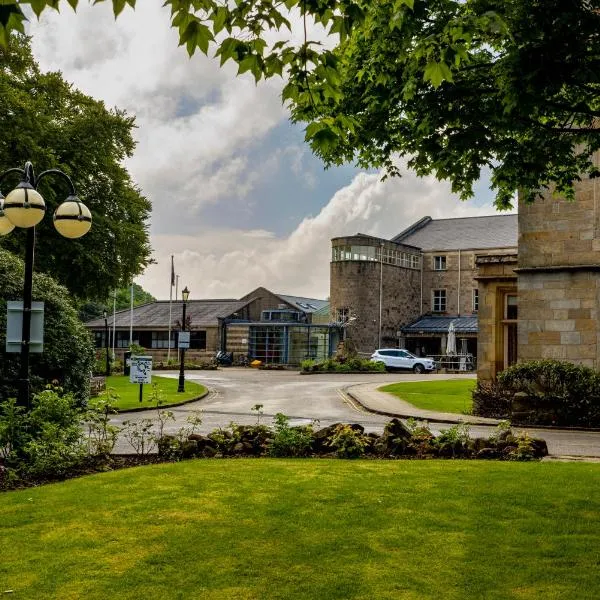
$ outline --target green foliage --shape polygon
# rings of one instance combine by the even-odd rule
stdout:
[[[122,162],[134,153],[133,135],[134,119],[119,109],[108,110],[103,103],[83,94],[63,79],[59,72],[42,73],[31,54],[28,38],[19,34],[6,48],[0,47],[0,123],[3,138],[0,147],[0,173],[11,167],[21,167],[30,159],[38,172],[57,167],[71,177],[79,196],[92,212],[93,226],[85,237],[75,240],[64,238],[57,233],[49,216],[66,197],[68,190],[63,180],[49,178],[42,183],[39,191],[44,196],[48,214],[37,227],[35,270],[49,274],[68,288],[72,295],[79,299],[104,301],[112,290],[128,282],[149,264],[151,250],[146,222],[152,206],[132,181]],[[16,230],[0,239],[0,245],[18,256],[24,256],[25,232]],[[18,181],[18,174],[4,180],[2,191],[6,194]],[[2,17],[7,7],[0,7],[0,42],[2,37]],[[42,9],[45,3],[38,0],[35,4]]]
[[[312,360],[306,360],[301,362],[301,371],[306,372],[332,372],[343,373],[363,371],[364,372],[385,372],[385,365],[380,362],[363,359],[356,357],[349,358],[343,357],[332,357],[319,362]]]
[[[511,421],[523,424],[596,427],[600,426],[600,374],[596,371],[584,366],[553,360],[542,360],[521,363],[514,365],[500,373],[495,384],[488,385],[480,384],[474,392],[474,401],[478,414],[488,415],[511,416]]]
[[[275,3],[253,0],[224,3],[219,0],[165,0],[171,11],[171,22],[190,55],[197,50],[217,56],[221,65],[230,60],[237,64],[239,74],[249,72],[257,80],[281,75],[286,83],[282,95],[295,121],[307,123],[306,138],[315,153],[331,165],[356,160],[363,167],[383,167],[389,175],[399,174],[396,157],[408,156],[408,166],[420,175],[432,174],[451,181],[453,191],[465,198],[470,197],[483,167],[490,170],[498,208],[509,207],[518,188],[529,201],[554,181],[558,193],[573,198],[572,184],[583,174],[598,175],[588,156],[600,146],[600,136],[594,120],[600,116],[598,69],[600,12],[593,2],[506,0],[402,0],[370,2],[359,0],[287,1]],[[291,34],[290,10],[325,28],[333,42],[325,44],[305,38],[299,44]],[[20,7],[31,0],[18,0],[0,11],[0,43],[7,43],[7,31],[23,31]],[[36,13],[56,4],[55,0],[35,0]],[[113,0],[115,15],[122,10],[126,0]],[[74,8],[79,0],[68,0]]]
[[[276,457],[298,457],[307,456],[310,451],[312,440],[313,427],[311,425],[296,427],[289,426],[289,417],[281,413],[277,413],[275,416],[274,432],[272,441],[268,451],[270,455]]]
[[[20,447],[15,447],[8,462],[16,462],[20,471],[27,477],[40,478],[51,478],[62,477],[83,463],[86,455],[86,447],[80,423],[82,416],[82,411],[76,398],[71,394],[64,394],[60,388],[50,388],[33,396],[32,409],[29,413],[21,413],[17,416],[22,417]]]
[[[114,394],[109,391],[103,398],[98,398],[89,402],[87,411],[85,415],[85,422],[87,426],[88,452],[89,456],[108,458],[115,446],[120,429],[119,427],[112,425],[110,421],[113,415],[118,413],[115,404],[118,399]]]
[[[364,456],[366,447],[368,446],[368,442],[362,432],[357,430],[346,424],[339,424],[335,429],[327,444],[336,451],[336,455],[340,458],[358,458]]]
[[[87,301],[82,303],[79,308],[80,318],[84,322],[101,317],[105,309],[109,316],[112,315],[113,309],[120,310],[129,308],[131,304],[131,286],[127,286],[116,289],[116,306],[113,300],[115,295],[113,291],[104,302],[91,302]],[[146,291],[138,284],[134,282],[133,286],[134,290],[134,307],[144,304],[152,302],[156,300],[150,293]]]
[[[30,358],[32,391],[41,391],[47,383],[56,381],[68,392],[73,392],[80,401],[86,400],[89,394],[89,378],[93,368],[94,360],[93,344],[89,333],[81,323],[70,298],[69,291],[46,275],[34,273],[33,282],[33,300],[44,301],[44,352],[39,354],[31,353]],[[18,379],[20,354],[5,352],[6,317],[6,301],[22,298],[24,270],[23,262],[10,253],[0,248],[0,336],[1,379],[10,380]],[[15,389],[2,386],[0,390],[0,400],[15,395]]]

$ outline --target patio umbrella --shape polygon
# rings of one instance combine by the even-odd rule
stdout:
[[[446,355],[452,355],[456,354],[456,336],[454,324],[455,323],[451,322],[448,329],[446,349]]]

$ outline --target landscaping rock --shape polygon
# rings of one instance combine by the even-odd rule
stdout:
[[[487,447],[478,451],[476,455],[476,459],[498,459],[501,455],[497,449],[489,447]]]
[[[409,441],[412,437],[412,431],[406,427],[399,419],[395,418],[387,423],[384,431],[384,435],[390,436],[394,438],[398,438]]]

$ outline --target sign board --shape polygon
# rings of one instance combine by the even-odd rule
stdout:
[[[22,344],[22,325],[23,305],[23,301],[7,301],[7,319],[6,342],[6,353],[17,353],[21,352]],[[30,339],[29,349],[30,353],[43,353],[44,306],[44,302],[32,302],[31,312]]]
[[[130,383],[145,384],[150,384],[152,376],[152,356],[131,356]]]
[[[178,348],[181,349],[189,349],[190,345],[190,332],[184,331],[180,331],[178,334]]]

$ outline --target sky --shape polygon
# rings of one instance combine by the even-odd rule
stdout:
[[[181,287],[188,286],[191,298],[239,298],[260,285],[278,293],[319,298],[329,297],[330,238],[359,232],[389,238],[424,216],[443,218],[493,214],[492,195],[486,180],[479,181],[474,199],[464,203],[451,193],[449,184],[403,171],[403,177],[381,181],[381,173],[361,170],[352,165],[326,169],[304,142],[303,126],[291,124],[279,97],[283,82],[278,78],[256,84],[249,74],[238,77],[233,63],[220,68],[217,60],[199,53],[190,59],[170,25],[169,13],[160,0],[144,0],[134,11],[128,7],[115,22],[109,2],[92,7],[82,2],[76,15],[64,4],[61,12],[45,11],[39,21],[33,17],[29,26],[34,54],[43,70],[58,70],[81,91],[136,116],[136,152],[125,163],[133,179],[154,205],[149,227],[155,262],[136,281],[160,300],[170,297],[170,255],[174,255],[175,268]]]

